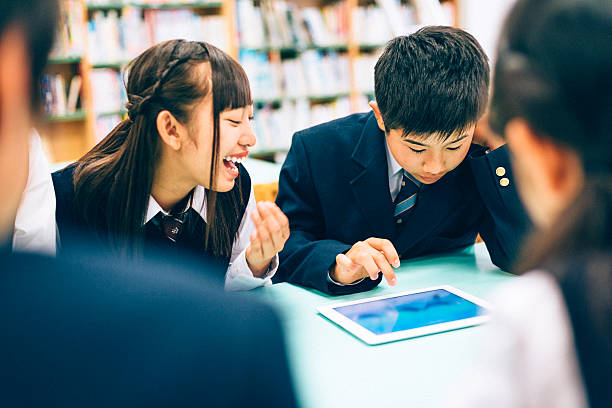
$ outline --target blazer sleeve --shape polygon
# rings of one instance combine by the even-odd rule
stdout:
[[[481,149],[470,154],[470,163],[478,191],[485,209],[479,228],[479,232],[487,247],[493,263],[504,270],[510,271],[518,255],[524,238],[531,227],[531,222],[519,198],[511,168],[508,148],[504,145],[488,153]]]
[[[324,235],[325,231],[324,216],[310,168],[311,161],[304,146],[303,138],[305,134],[299,132],[294,135],[291,147],[280,173],[279,182],[279,190],[276,202],[289,219],[290,227],[290,236],[280,254],[280,265],[277,273],[273,281],[278,283],[284,281],[314,288],[329,294],[336,295],[354,293],[368,290],[378,285],[381,279],[374,280],[366,279],[355,285],[340,286],[328,281],[328,271],[335,261],[336,255],[348,251],[353,245],[331,239],[325,239]]]

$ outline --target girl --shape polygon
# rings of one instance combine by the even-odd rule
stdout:
[[[612,362],[612,146],[612,75],[612,4],[607,0],[523,0],[518,2],[508,18],[501,40],[495,78],[491,114],[492,126],[499,132],[504,132],[513,155],[518,188],[526,207],[539,230],[525,246],[523,261],[517,272],[526,274],[498,293],[495,324],[490,327],[489,349],[478,377],[466,384],[463,404],[452,398],[453,406],[538,407],[609,407],[612,403],[612,389],[608,375]]]
[[[117,253],[130,256],[161,248],[209,254],[228,266],[224,283],[227,289],[243,289],[268,284],[278,265],[278,254],[289,235],[288,220],[273,203],[255,203],[250,178],[242,164],[256,140],[251,128],[252,101],[248,79],[242,68],[229,56],[208,43],[172,40],[152,46],[128,66],[127,95],[128,119],[124,120],[103,140],[74,164],[53,174],[57,203],[56,217],[63,248],[71,246],[71,231],[86,229]]]

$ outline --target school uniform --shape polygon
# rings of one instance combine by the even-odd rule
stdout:
[[[290,151],[281,170],[277,203],[289,219],[291,234],[280,255],[281,265],[274,281],[286,281],[314,288],[330,294],[344,294],[367,290],[377,286],[380,280],[365,279],[352,285],[341,285],[330,279],[329,272],[337,254],[347,252],[355,242],[371,237],[384,238],[391,241],[402,259],[446,251],[473,244],[479,232],[485,242],[493,262],[503,269],[508,269],[529,226],[529,221],[516,192],[507,150],[504,146],[487,153],[485,147],[473,144],[464,162],[437,182],[429,185],[420,185],[408,211],[401,215],[401,222],[395,217],[394,195],[399,195],[397,184],[407,180],[396,176],[402,170],[389,153],[384,133],[379,129],[374,114],[370,112],[352,115],[298,132],[294,135]]]
[[[168,213],[150,195],[143,227],[145,253],[153,253],[159,250],[175,252],[177,257],[186,254],[193,256],[203,256],[206,224],[206,192],[204,187],[196,186],[190,199],[185,200],[180,216],[181,222],[173,222],[177,215]],[[256,204],[250,178],[247,171],[242,165],[238,165],[240,173],[234,187],[241,197],[239,211],[241,215],[241,222],[229,257],[217,257],[216,261],[226,269],[224,283],[226,290],[247,290],[257,287],[271,284],[271,279],[278,267],[278,254],[274,257],[266,275],[261,278],[254,277],[246,261],[246,249],[250,242],[250,235],[256,229],[248,214],[256,208]],[[57,203],[56,219],[59,232],[61,249],[65,249],[71,245],[70,237],[74,235],[74,231],[92,234],[103,229],[93,227],[87,224],[75,209],[73,176],[76,163],[52,174]],[[102,236],[100,240],[103,245],[107,245]],[[211,257],[210,253],[205,256]]]
[[[612,349],[609,320],[612,312],[609,299],[612,288],[612,255],[594,250],[577,252],[549,263],[541,269],[531,271],[498,289],[491,298],[495,309],[494,319],[486,329],[486,337],[482,339],[481,358],[474,365],[473,369],[449,396],[448,401],[455,407],[470,407],[533,408],[547,406],[564,408],[609,407],[612,402],[612,393],[608,376],[612,361]]]
[[[57,258],[0,253],[2,272],[0,279],[0,323],[3,329],[0,357],[0,407],[52,406],[57,407],[291,407],[296,406],[280,323],[277,316],[269,307],[249,298],[223,292],[212,287],[209,277],[222,272],[214,265],[200,262],[195,268],[179,259],[163,256],[124,262],[93,247],[86,251],[72,250],[68,259],[61,252]]]
[[[12,247],[14,251],[55,255],[56,247],[55,196],[49,168],[49,163],[44,153],[41,140],[39,134],[33,129],[30,136],[29,157],[29,168],[27,184],[23,192],[20,205],[15,220]]]

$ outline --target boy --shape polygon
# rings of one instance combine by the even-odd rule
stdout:
[[[294,136],[291,149],[281,171],[277,203],[290,220],[291,235],[280,255],[280,267],[276,279],[313,287],[329,294],[343,294],[369,290],[381,282],[380,271],[392,286],[396,278],[392,267],[399,267],[399,259],[440,252],[473,244],[478,233],[482,236],[495,264],[504,269],[509,267],[529,223],[514,188],[508,155],[504,146],[489,152],[485,147],[472,143],[475,126],[485,110],[488,98],[489,70],[487,59],[481,47],[471,35],[459,29],[448,27],[426,27],[407,37],[399,37],[389,42],[375,67],[375,102],[370,103],[373,112],[353,115],[298,132]]]

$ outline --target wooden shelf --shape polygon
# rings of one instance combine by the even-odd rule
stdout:
[[[48,123],[66,122],[77,121],[82,121],[87,119],[87,111],[82,109],[74,112],[63,115],[54,115],[45,117],[45,122]]]
[[[121,116],[121,117],[127,114],[127,110],[122,109],[122,110],[106,112],[97,112],[95,113],[96,117],[102,117],[117,116]]]
[[[82,60],[82,56],[69,56],[61,57],[63,56],[59,56],[55,57],[50,57],[48,60],[48,64],[58,64],[56,65],[65,64],[76,64],[81,62]]]
[[[154,4],[150,4],[134,1],[135,2],[119,3],[97,4],[86,4],[87,10],[118,10],[130,6],[145,9],[165,9],[188,8],[218,8],[222,7],[223,3],[218,1],[210,2],[198,2],[194,3],[190,2],[174,2]]]
[[[350,92],[325,95],[308,95],[301,97],[282,97],[270,99],[255,99],[253,104],[278,106],[285,102],[292,102],[305,99],[311,104],[318,104],[334,102],[341,98],[349,98],[351,111],[356,111],[361,102],[360,96],[365,94],[357,87],[354,63],[360,56],[373,53],[384,47],[387,44],[359,44],[355,34],[359,28],[353,27],[352,19],[348,17],[348,36],[336,37],[340,44],[272,47],[268,46],[252,48],[238,45],[236,4],[238,0],[190,1],[172,0],[149,5],[139,0],[122,1],[112,0],[106,4],[89,4],[87,0],[77,0],[83,7],[83,21],[79,31],[87,37],[87,26],[95,11],[117,10],[121,15],[127,7],[135,7],[146,10],[181,9],[189,9],[200,15],[217,15],[223,18],[227,27],[225,37],[229,54],[238,60],[239,50],[251,50],[269,54],[270,61],[276,64],[281,62],[285,59],[299,57],[300,53],[312,50],[324,53],[337,52],[349,60]],[[49,60],[50,71],[59,72],[67,77],[78,74],[82,77],[80,104],[83,109],[70,114],[45,118],[41,125],[47,132],[46,141],[52,145],[50,150],[53,154],[53,161],[61,161],[72,160],[84,153],[95,144],[96,119],[111,116],[125,117],[126,113],[124,109],[112,112],[96,113],[94,109],[91,75],[94,69],[106,69],[121,70],[129,63],[125,60],[97,62],[90,62],[87,43],[83,55],[54,57]],[[329,0],[288,0],[300,7],[321,7],[331,4]],[[287,149],[253,151],[253,155],[261,157],[273,157],[274,155],[286,153]],[[340,0],[345,2],[345,11],[349,17],[358,6],[365,4],[358,0]],[[453,3],[456,11],[460,4],[460,0],[441,0]],[[372,96],[371,90],[364,95]],[[331,0],[336,4],[339,0]]]
[[[111,61],[107,62],[96,62],[91,64],[91,68],[96,69],[102,69],[106,68],[115,69],[120,69],[125,66],[130,62],[128,61]]]

